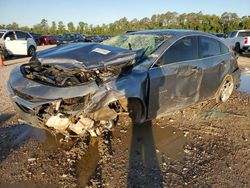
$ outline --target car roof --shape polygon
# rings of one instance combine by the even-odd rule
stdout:
[[[248,29],[244,30],[237,30],[240,32],[249,32],[250,30]]]
[[[20,30],[16,29],[18,30],[13,29],[7,30],[9,29],[0,29],[0,32],[4,32],[13,31],[15,32],[18,31],[26,33],[30,33],[25,31]]]
[[[132,31],[128,33],[126,33],[127,35],[140,34],[162,35],[163,35],[180,36],[190,34],[206,34],[210,35],[207,33],[202,32],[198,31],[190,30],[177,29],[179,30],[173,29],[162,29],[160,30],[146,30]]]

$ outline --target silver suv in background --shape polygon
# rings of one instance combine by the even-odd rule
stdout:
[[[9,55],[25,55],[32,56],[36,51],[36,44],[32,36],[27,32],[22,31],[18,30],[0,30],[0,46],[4,46],[6,49],[6,53]]]

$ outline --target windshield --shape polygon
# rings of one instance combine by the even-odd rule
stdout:
[[[102,44],[107,45],[113,46],[117,47],[131,50],[135,50],[144,49],[145,51],[144,56],[147,56],[154,52],[163,42],[170,38],[170,36],[158,35],[140,34],[126,35],[127,34],[123,35],[116,36],[102,42]]]

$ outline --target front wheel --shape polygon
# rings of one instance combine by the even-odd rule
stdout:
[[[29,57],[33,56],[35,54],[36,50],[34,46],[30,46],[28,50],[28,53],[27,53]]]
[[[231,75],[227,75],[224,79],[219,89],[217,98],[216,99],[217,102],[226,102],[228,100],[232,93],[234,89],[234,84],[233,77]]]
[[[129,98],[128,103],[128,109],[129,115],[132,120],[132,122],[137,124],[140,123],[141,123],[142,114],[143,110],[141,102],[138,100],[133,98]]]
[[[238,42],[235,47],[235,51],[239,54],[242,54],[243,51],[241,50],[240,45]]]

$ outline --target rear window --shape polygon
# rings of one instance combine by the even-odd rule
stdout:
[[[5,32],[0,32],[0,38],[2,38],[2,37],[4,33]]]
[[[193,60],[198,59],[198,44],[197,37],[192,37],[185,37],[181,39],[175,43],[168,49],[164,55],[162,62],[158,62],[161,64],[168,64],[177,62]]]
[[[246,31],[244,32],[239,32],[238,36],[241,37],[243,37],[250,36],[250,31]]]
[[[218,41],[212,38],[206,37],[202,37],[204,36],[200,37],[200,57],[203,58],[219,55],[221,54],[221,49],[220,45]]]
[[[25,39],[30,38],[32,37],[28,34],[24,32],[18,31],[15,32],[18,39]]]
[[[229,50],[227,46],[221,42],[220,43],[221,54],[225,54],[229,52]]]

